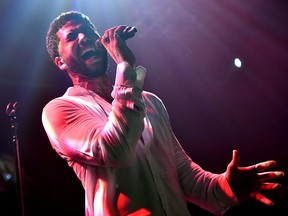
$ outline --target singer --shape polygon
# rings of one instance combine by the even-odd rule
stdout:
[[[143,216],[147,215],[160,216],[186,216],[191,215],[187,207],[187,202],[191,202],[216,215],[222,215],[230,208],[250,198],[255,199],[269,206],[273,205],[273,201],[263,195],[261,191],[265,191],[279,188],[280,184],[276,182],[277,178],[285,176],[282,171],[267,171],[277,163],[271,160],[240,168],[240,158],[238,150],[233,150],[232,159],[224,173],[218,174],[212,173],[203,169],[187,155],[174,135],[167,111],[160,98],[154,94],[143,90],[146,71],[144,67],[137,66],[135,55],[127,45],[127,39],[133,37],[136,32],[135,28],[123,25],[107,29],[101,37],[87,16],[79,12],[70,11],[62,14],[51,22],[47,35],[47,50],[53,62],[71,78],[73,86],[68,88],[64,95],[52,100],[43,108],[42,119],[43,125],[53,148],[73,169],[81,182],[85,191],[85,216]],[[117,66],[115,81],[113,86],[107,75],[108,53]]]

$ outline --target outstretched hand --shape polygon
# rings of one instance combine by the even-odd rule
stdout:
[[[280,171],[274,171],[262,172],[274,166],[277,163],[273,160],[270,160],[253,165],[245,167],[239,167],[240,160],[240,156],[238,150],[233,150],[233,156],[231,162],[228,164],[226,172],[226,178],[233,192],[237,198],[239,202],[241,202],[249,198],[255,199],[269,206],[274,205],[273,201],[264,196],[261,192],[266,191],[277,189],[282,186],[278,183],[268,181],[283,177],[284,173]]]

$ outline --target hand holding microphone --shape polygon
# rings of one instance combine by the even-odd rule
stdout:
[[[125,41],[126,40],[130,38],[134,37],[134,35],[135,35],[137,31],[136,27],[132,26],[134,27],[131,27],[127,26],[122,32],[116,33],[116,37],[118,35],[121,39]],[[106,43],[109,43],[110,41],[109,37],[106,37],[105,40]]]
[[[133,27],[121,25],[120,26],[114,27],[107,30],[105,32],[101,38],[100,39],[102,44],[106,49],[110,56],[112,57],[116,64],[118,64],[124,61],[128,62],[131,66],[131,67],[135,67],[135,57],[133,53],[129,48],[126,43],[126,40],[133,37],[137,31],[138,30],[134,27]]]

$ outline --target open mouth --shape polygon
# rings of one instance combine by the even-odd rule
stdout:
[[[86,52],[81,56],[83,58],[81,59],[87,60],[91,58],[94,58],[99,56],[97,52],[94,50],[90,50]]]

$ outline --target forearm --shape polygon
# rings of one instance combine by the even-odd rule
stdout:
[[[233,205],[237,204],[237,200],[234,194],[233,194],[225,177],[224,174],[216,174],[203,170],[199,165],[192,161],[188,155],[184,151],[175,138],[175,158],[177,166],[177,170],[180,183],[187,200],[211,212],[216,215],[222,215]]]
[[[143,130],[144,125],[143,120],[145,113],[145,106],[142,97],[142,88],[137,79],[130,80],[120,75],[126,75],[126,72],[134,74],[137,72],[124,62],[117,72],[118,78],[115,84],[113,94],[114,99],[112,107],[105,102],[100,100],[96,103],[94,98],[84,89],[73,90],[76,94],[72,93],[69,89],[64,96],[56,99],[47,104],[43,110],[42,121],[53,148],[64,158],[73,162],[73,160],[84,163],[92,164],[96,164],[100,166],[123,166],[128,164],[136,144]],[[103,114],[104,109],[109,114],[108,118]],[[86,92],[82,100],[80,96]],[[105,107],[102,110],[101,106]]]
[[[117,69],[115,83],[112,95],[114,99],[112,103],[112,111],[109,116],[109,120],[103,130],[99,138],[99,142],[104,155],[104,163],[109,163],[110,165],[114,161],[119,164],[127,164],[133,156],[135,146],[144,128],[144,124],[143,120],[145,115],[145,106],[142,97],[142,86],[137,79],[137,70],[133,69],[128,63],[124,62],[117,65]],[[140,70],[144,70],[141,67]]]

